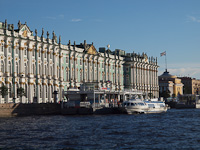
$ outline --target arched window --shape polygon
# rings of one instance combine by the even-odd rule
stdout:
[[[130,83],[129,82],[129,75],[126,75],[126,84]]]
[[[27,47],[24,47],[24,55],[27,55]]]
[[[35,67],[35,63],[33,63],[32,66],[32,72],[35,76],[36,72],[34,71],[36,71]]]
[[[33,95],[36,96],[37,96],[36,93],[36,88],[37,90],[36,85],[35,83],[34,85],[34,91]]]
[[[66,69],[66,81],[69,81],[69,71],[67,66]]]
[[[28,85],[26,83],[25,88],[25,94],[27,98],[28,92]]]
[[[8,62],[8,67],[10,75],[12,74],[12,68],[11,61]]]
[[[85,79],[87,82],[87,71],[86,69],[85,75]]]
[[[51,76],[53,76],[53,66],[49,67],[51,68]]]
[[[8,52],[11,53],[12,47],[11,49],[11,45],[10,47],[9,45]]]
[[[4,62],[5,61],[1,60],[1,72],[4,73],[5,72],[4,69]]]
[[[32,52],[32,56],[35,56],[35,50],[33,48]]]
[[[19,47],[16,47],[15,51],[17,55],[18,53],[19,55]]]
[[[4,52],[4,44],[2,42],[1,47],[1,51]]]
[[[46,92],[45,95],[46,93],[46,98],[48,98],[48,86],[46,84]]]
[[[53,85],[51,85],[51,90],[52,92],[50,93],[53,93],[54,92]],[[52,98],[54,98],[54,95],[55,94],[51,94]]]
[[[80,69],[79,73],[80,71],[80,82],[82,82],[82,70]]]
[[[91,78],[92,82],[93,81],[93,77],[94,73],[92,69],[90,70]]]
[[[39,97],[42,98],[42,85],[40,85],[40,93]]]
[[[9,97],[11,98],[13,94],[13,89],[11,83],[9,83],[9,88],[8,93],[9,91]]]
[[[59,66],[57,66],[57,76],[59,79],[59,74],[60,70],[59,72]]]
[[[102,80],[104,80],[104,75],[105,75],[103,71],[102,70],[101,79]]]
[[[27,76],[28,72],[28,67],[27,63],[28,63],[27,61],[24,65],[25,73]]]
[[[38,57],[41,57],[41,50],[39,50],[38,53]]]
[[[19,73],[19,69],[18,62],[16,62],[16,70],[17,76]]]

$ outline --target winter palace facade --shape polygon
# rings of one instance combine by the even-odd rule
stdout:
[[[22,25],[19,20],[17,29],[15,29],[13,24],[7,24],[7,20],[5,22],[0,22],[0,85],[8,87],[8,95],[4,97],[0,96],[0,103],[20,102],[25,103],[33,103],[36,98],[36,102],[41,103],[54,102],[54,92],[58,92],[58,99],[61,99],[63,95],[63,91],[66,91],[71,88],[75,88],[79,89],[82,84],[87,83],[97,83],[99,88],[107,88],[113,91],[122,91],[126,88],[132,88],[144,91],[145,92],[151,92],[156,97],[158,97],[158,89],[157,69],[158,67],[156,58],[148,58],[146,54],[139,55],[134,53],[130,54],[125,54],[125,51],[119,50],[112,51],[101,47],[98,52],[93,44],[87,44],[86,42],[78,44],[69,42],[69,43],[65,45],[61,44],[61,37],[57,38],[54,31],[50,40],[48,31],[44,36],[44,32],[43,28],[41,36],[37,36],[37,30],[35,30],[35,34],[30,30],[26,23]],[[26,94],[21,98],[18,96],[17,91],[21,86],[24,89]]]

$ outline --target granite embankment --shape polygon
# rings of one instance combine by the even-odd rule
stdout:
[[[61,108],[60,104],[50,103],[43,103],[39,104],[35,103],[29,104],[24,104],[20,103],[16,104],[12,103],[7,103],[9,104],[0,104],[0,117],[7,117],[22,116],[39,115],[56,115],[61,114]]]

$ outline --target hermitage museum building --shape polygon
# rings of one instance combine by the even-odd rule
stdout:
[[[4,22],[0,22],[0,86],[5,86],[8,88],[8,92],[7,96],[3,97],[0,94],[0,103],[48,103],[55,102],[54,100],[55,92],[57,95],[57,102],[63,98],[63,93],[72,89],[80,90],[82,85],[89,83],[95,83],[96,89],[101,90],[106,89],[110,91],[120,92],[132,89],[139,90],[145,93],[150,94],[157,98],[159,95],[159,90],[157,70],[158,70],[157,58],[149,57],[144,53],[141,54],[131,53],[126,54],[124,50],[117,49],[112,51],[108,48],[101,47],[98,51],[92,42],[90,45],[85,42],[79,44],[69,41],[67,45],[61,44],[61,36],[57,37],[53,31],[51,40],[49,37],[49,32],[44,33],[43,28],[40,37],[35,29],[34,35],[26,23],[22,24],[19,20],[16,30],[13,24],[7,24],[7,20]],[[24,88],[25,94],[22,98],[17,94],[18,88]]]

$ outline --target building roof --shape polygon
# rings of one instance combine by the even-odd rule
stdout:
[[[169,74],[168,70],[167,72],[167,68],[166,70],[163,74],[158,77],[163,78],[178,78],[174,75]]]

